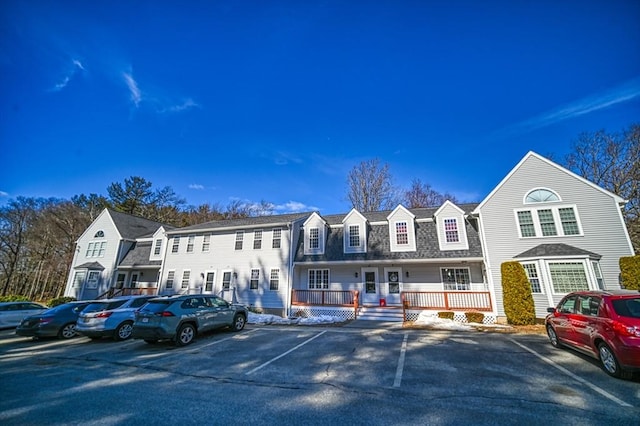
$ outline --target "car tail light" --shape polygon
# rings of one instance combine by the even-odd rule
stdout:
[[[630,326],[618,321],[614,321],[612,325],[615,332],[621,335],[626,336],[631,336],[640,337],[640,328],[635,326]]]
[[[95,318],[107,318],[111,316],[112,314],[112,312],[108,311],[104,312],[101,312],[95,315]]]
[[[168,311],[164,311],[158,316],[167,317],[171,317],[175,316],[172,312]]]
[[[53,317],[43,317],[39,319],[39,323],[42,325],[50,323],[52,320],[53,322]]]

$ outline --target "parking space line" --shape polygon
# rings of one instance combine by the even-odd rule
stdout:
[[[284,353],[272,359],[253,369],[244,374],[249,375],[257,371],[283,357],[305,345],[320,336],[326,333],[326,330],[325,330],[302,343],[298,345]]]
[[[197,350],[214,345],[230,340],[234,339],[236,340],[240,337],[245,336],[251,333],[253,333],[260,330],[261,329],[251,329],[234,335],[223,339],[214,341],[210,343],[197,346],[195,349]]]
[[[405,333],[403,340],[399,359],[395,378],[394,382],[393,387],[400,387],[401,382],[402,378],[405,359],[406,348],[407,348],[408,333]]]
[[[535,351],[527,347],[511,338],[508,339],[513,342],[513,343],[529,352],[542,360],[546,363],[551,365],[565,374],[577,381],[587,386],[599,394],[623,407],[633,407],[632,405],[625,402],[614,396],[603,389],[576,375],[571,372],[553,361],[541,355]]]

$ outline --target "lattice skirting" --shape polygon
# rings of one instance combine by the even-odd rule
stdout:
[[[407,321],[416,321],[422,311],[415,310],[413,311],[407,310],[405,313],[406,318],[404,319]],[[491,313],[484,313],[483,324],[494,324],[498,321],[495,315]],[[454,321],[462,323],[467,323],[467,319],[464,312],[454,312]],[[432,311],[435,316],[438,311]]]
[[[291,308],[291,313],[290,317],[301,317],[306,318],[311,317],[328,316],[337,317],[345,321],[355,319],[353,308],[325,307],[294,307]],[[416,321],[421,311],[417,310],[407,310],[405,313],[405,321]],[[495,324],[497,320],[496,316],[491,313],[484,313],[483,324]],[[467,323],[467,319],[464,312],[454,312],[454,321],[462,323]],[[432,311],[435,316],[438,311]]]
[[[310,317],[328,316],[337,317],[344,321],[351,320],[355,319],[354,308],[345,309],[347,308],[334,308],[326,307],[328,308],[316,307],[292,307],[290,317],[301,317],[305,318]]]

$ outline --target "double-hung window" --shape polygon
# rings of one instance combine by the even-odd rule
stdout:
[[[395,224],[396,236],[396,244],[399,245],[406,245],[409,243],[408,236],[408,229],[407,222],[402,221],[404,222],[396,222]]]
[[[186,252],[189,253],[193,252],[194,248],[195,236],[189,236],[187,241],[187,245]]]
[[[175,272],[174,270],[170,270],[167,275],[166,286],[167,289],[172,289],[174,284],[175,276]]]
[[[257,290],[258,288],[259,281],[260,271],[259,269],[252,269],[251,272],[250,285],[250,289],[253,290]]]
[[[242,250],[243,246],[243,242],[244,232],[242,231],[237,231],[236,233],[235,246],[235,250]]]
[[[319,247],[319,229],[317,228],[310,228],[309,233],[309,248],[313,250],[318,249]]]
[[[360,247],[360,234],[359,229],[360,229],[359,225],[349,225],[348,229],[349,235],[349,247]]]
[[[262,230],[257,230],[253,232],[255,233],[254,234],[253,249],[257,249],[255,250],[261,249],[262,245]]]
[[[445,233],[446,243],[455,243],[459,242],[459,234],[457,220],[456,218],[448,218],[444,220]]]
[[[272,248],[277,249],[281,248],[281,237],[282,229],[280,228],[274,228],[272,232]]]
[[[312,269],[308,271],[308,275],[309,289],[329,289],[329,269]]]
[[[172,251],[170,252],[174,253],[178,253],[180,242],[180,237],[178,236],[176,236],[173,238]]]
[[[161,254],[162,243],[162,239],[156,239],[155,241],[154,252],[154,256],[157,256]]]
[[[581,235],[580,227],[575,207],[571,206],[554,207],[524,209],[516,211],[516,215],[518,223],[521,238],[543,237],[566,236]]]
[[[532,293],[542,293],[539,274],[538,273],[538,269],[536,263],[522,263],[523,266],[530,283]]]
[[[279,287],[279,269],[275,268],[270,270],[270,290],[276,291]]]
[[[210,242],[211,236],[210,234],[206,234],[203,236],[202,251],[203,252],[208,252],[210,248]]]
[[[189,287],[190,279],[190,270],[185,270],[184,269],[182,278],[181,287],[183,289],[185,289]]]

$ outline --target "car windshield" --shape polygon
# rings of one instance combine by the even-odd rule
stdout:
[[[631,298],[615,299],[611,301],[614,309],[618,315],[626,317],[640,318],[640,297],[635,298]]]
[[[147,311],[155,313],[159,313],[164,311],[170,304],[171,303],[170,301],[162,300],[157,300],[155,301],[150,301],[146,304],[139,310],[143,311]]]

